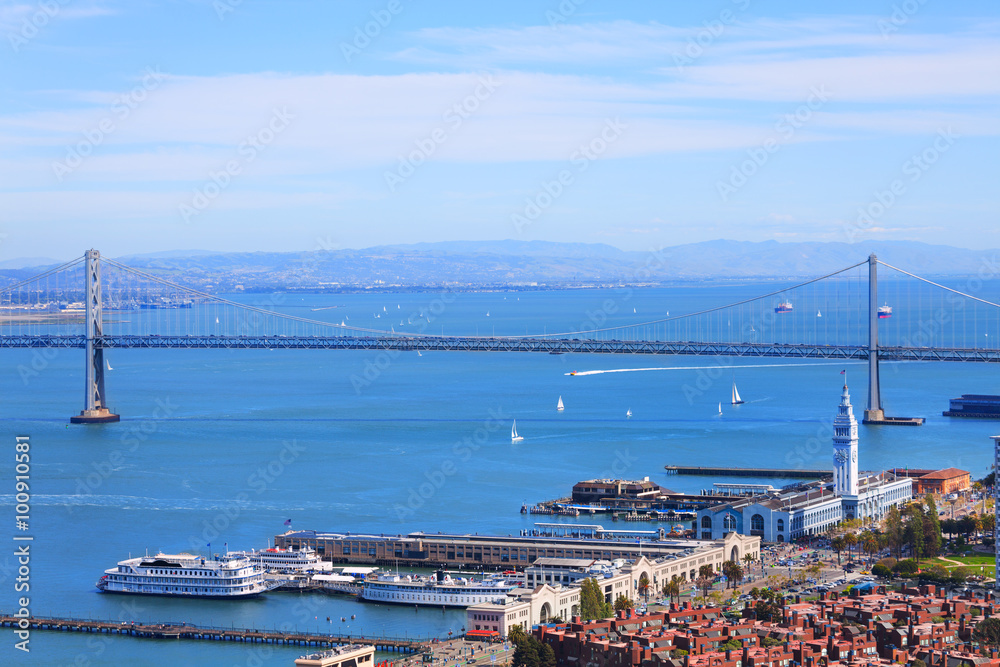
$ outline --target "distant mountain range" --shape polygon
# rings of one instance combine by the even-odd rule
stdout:
[[[503,240],[499,241],[457,241],[379,246],[362,249],[297,252],[220,253],[202,250],[157,252],[116,258],[123,263],[182,283],[210,290],[319,289],[358,289],[431,286],[501,287],[564,287],[581,284],[606,284],[624,282],[640,284],[692,281],[816,277],[865,260],[872,251],[883,261],[923,276],[960,276],[995,270],[1000,251],[964,249],[906,241],[880,241],[861,244],[712,241],[668,247],[657,251],[625,251],[603,244]],[[19,281],[41,271],[45,266],[31,266],[29,260],[12,260],[0,264],[0,276]]]

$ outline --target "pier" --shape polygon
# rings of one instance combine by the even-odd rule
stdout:
[[[708,467],[700,466],[678,466],[666,465],[665,469],[668,474],[733,477],[763,477],[817,479],[832,476],[832,470],[785,469],[775,468]]]
[[[378,650],[408,653],[421,653],[427,650],[434,638],[420,639],[330,635],[262,630],[243,628],[227,628],[171,623],[136,623],[103,621],[86,619],[33,617],[22,619],[5,614],[0,616],[0,627],[25,629],[21,622],[27,621],[29,630],[42,630],[130,636],[145,639],[178,639],[237,642],[259,644],[276,644],[321,647],[325,648],[353,644],[373,646]]]

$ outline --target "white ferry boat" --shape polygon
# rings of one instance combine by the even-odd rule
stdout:
[[[101,592],[184,597],[217,598],[244,598],[257,596],[278,586],[280,582],[266,580],[263,568],[253,563],[246,557],[229,554],[208,559],[190,554],[166,554],[160,553],[154,556],[144,556],[120,561],[116,567],[108,569],[97,583],[97,587]]]
[[[248,551],[228,552],[230,557],[246,557],[253,563],[262,567],[265,571],[292,574],[307,572],[332,572],[332,563],[323,561],[317,552],[313,548],[305,547],[299,550],[292,549],[270,548],[259,551],[254,550]]]
[[[359,598],[366,601],[377,602],[449,607],[466,607],[478,604],[503,600],[508,592],[517,587],[515,583],[502,578],[491,578],[480,580],[467,579],[461,577],[454,579],[439,570],[434,577],[386,574],[364,581]]]

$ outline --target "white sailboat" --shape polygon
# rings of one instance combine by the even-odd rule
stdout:
[[[487,310],[486,317],[489,317],[490,316],[490,312],[488,311]]]
[[[630,408],[628,408],[626,414],[626,418],[630,418],[632,417],[632,413]]]
[[[556,406],[557,411],[563,411],[564,409],[564,404],[562,399],[560,395]]]
[[[219,324],[219,319],[217,316],[215,319],[215,323],[218,324]]]
[[[723,413],[722,414],[721,402],[719,402],[718,407],[718,414],[720,417]]]
[[[816,317],[818,318],[821,318],[822,316],[822,314],[820,310],[818,308],[817,313]]]
[[[731,400],[733,405],[737,405],[745,403],[740,396],[736,384],[733,380],[732,389],[732,395]]]
[[[518,435],[516,428],[516,420],[514,420],[512,425],[511,438],[511,442],[514,443],[518,442],[523,441],[523,437]]]
[[[110,365],[109,359],[108,361],[106,358],[106,363],[107,369],[108,371],[112,371],[113,369]]]

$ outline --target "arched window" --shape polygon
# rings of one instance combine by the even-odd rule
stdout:
[[[778,519],[776,524],[777,530],[777,531],[781,532],[784,531],[784,520],[782,519]]]
[[[751,531],[758,531],[762,533],[764,529],[764,520],[761,514],[754,514],[751,518]]]
[[[723,521],[723,527],[726,532],[732,532],[736,530],[736,517],[730,514],[725,514]]]
[[[703,529],[712,529],[712,518],[706,515],[702,517],[701,525]]]

